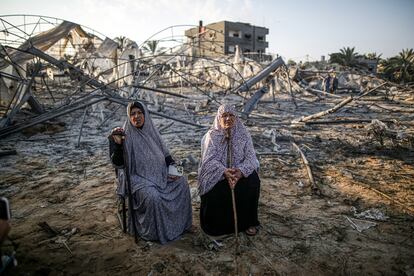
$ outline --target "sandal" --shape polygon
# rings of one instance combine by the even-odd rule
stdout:
[[[258,231],[256,227],[250,227],[244,232],[249,236],[254,236],[256,235]]]

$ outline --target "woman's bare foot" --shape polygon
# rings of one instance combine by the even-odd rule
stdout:
[[[251,236],[255,236],[257,233],[258,232],[256,227],[250,227],[244,232],[248,235]]]

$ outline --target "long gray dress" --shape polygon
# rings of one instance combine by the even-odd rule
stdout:
[[[126,170],[128,170],[133,198],[133,202],[132,215],[135,219],[135,224],[138,235],[147,240],[157,240],[162,244],[179,238],[184,231],[190,229],[192,221],[191,199],[188,185],[185,177],[181,177],[175,181],[168,181],[167,176],[167,170],[166,158],[171,155],[162,140],[157,130],[154,126],[147,109],[143,104],[139,103],[145,111],[145,125],[140,129],[133,126],[128,119],[124,126],[125,133],[124,150],[126,156],[125,160],[127,165],[118,170],[118,178],[119,184],[117,194],[123,197],[127,197],[126,188],[127,183]],[[132,226],[131,211],[128,222],[130,234],[134,234],[134,227]],[[115,150],[114,155],[122,153],[122,149],[118,146],[118,150]],[[128,115],[132,106],[129,104],[127,109]],[[111,156],[113,161],[115,156]]]

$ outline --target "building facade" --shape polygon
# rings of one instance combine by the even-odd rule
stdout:
[[[244,54],[265,54],[268,43],[266,40],[266,35],[269,34],[269,28],[254,26],[248,23],[223,21],[210,24],[203,26],[201,20],[199,26],[185,31],[185,35],[193,46],[193,54],[197,56],[213,56],[211,57],[230,54],[234,54],[236,50],[236,44]]]
[[[371,59],[363,57],[359,57],[361,58],[358,58],[358,62],[365,67],[366,67],[369,72],[375,74],[377,73],[377,70],[379,59]]]

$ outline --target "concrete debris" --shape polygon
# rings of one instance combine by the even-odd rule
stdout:
[[[352,219],[346,216],[344,216],[348,221],[351,225],[351,227],[361,233],[365,230],[366,230],[377,225],[378,224],[370,221],[369,221],[357,219]]]
[[[385,221],[390,218],[389,217],[385,215],[383,211],[379,209],[375,208],[371,208],[367,210],[358,213],[355,207],[354,209],[354,216],[357,218],[361,218],[374,220],[381,221]]]
[[[392,83],[375,74],[329,64],[287,65],[279,55],[261,62],[236,47],[234,54],[207,56],[195,54],[202,50],[196,39],[207,34],[201,27],[194,40],[164,39],[172,34],[182,34],[171,27],[141,45],[125,37],[110,38],[78,24],[48,17],[26,16],[0,16],[0,160],[0,194],[11,199],[13,214],[12,239],[20,244],[15,256],[24,259],[15,274],[95,274],[236,275],[331,274],[392,274],[411,273],[414,256],[412,236],[414,158],[414,85]],[[259,232],[253,237],[240,232],[241,254],[235,255],[232,236],[227,238],[207,237],[200,228],[165,246],[140,240],[137,247],[119,227],[113,169],[109,163],[107,137],[112,129],[125,123],[125,106],[132,100],[143,101],[149,108],[153,120],[176,162],[182,165],[190,187],[194,226],[199,226],[200,199],[197,187],[201,140],[212,124],[219,105],[227,103],[235,106],[240,118],[251,134],[260,169]],[[355,250],[355,241],[368,250]]]

